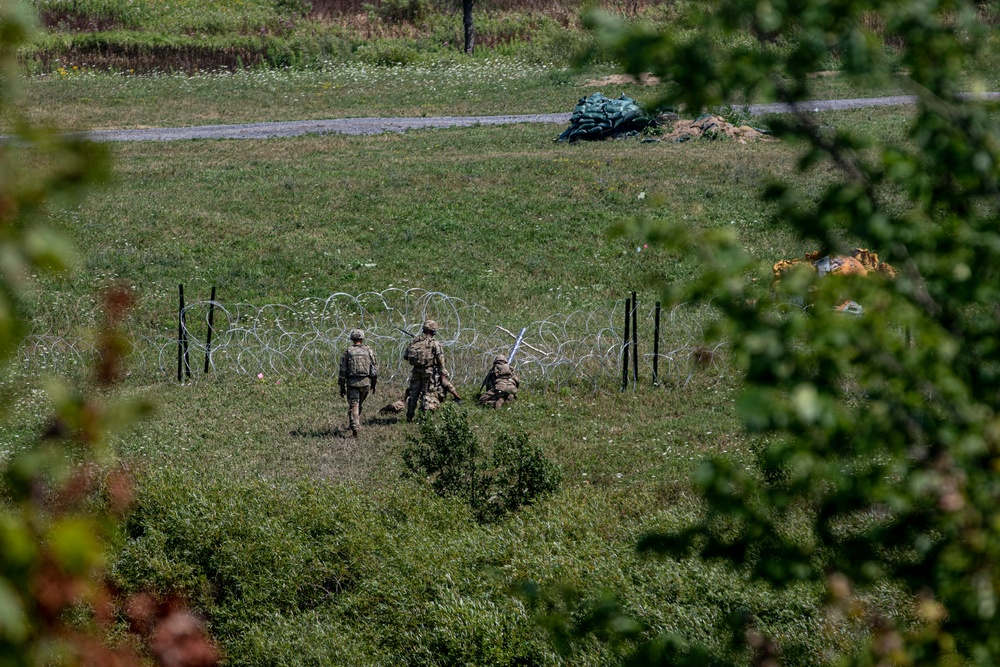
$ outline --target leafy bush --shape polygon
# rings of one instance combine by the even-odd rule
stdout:
[[[492,458],[493,484],[494,494],[492,504],[503,513],[515,511],[524,505],[530,504],[534,498],[553,492],[558,488],[561,476],[555,465],[546,459],[540,449],[530,445],[526,434],[521,432],[516,435],[504,432],[498,437]]]
[[[374,65],[384,66],[407,65],[418,62],[421,58],[421,54],[412,46],[404,41],[388,40],[377,40],[358,46],[354,53],[354,60]]]
[[[353,583],[350,563],[357,561],[355,551],[345,537],[340,515],[329,507],[340,495],[325,487],[304,483],[291,490],[295,502],[289,502],[288,493],[262,481],[193,483],[183,475],[163,472],[144,479],[136,502],[125,523],[119,557],[112,570],[117,586],[127,591],[142,585],[163,596],[179,595],[192,601],[217,624],[244,623],[267,614],[307,611],[324,604]]]
[[[217,664],[218,654],[198,620],[179,604],[165,610],[123,599],[106,583],[105,570],[109,541],[131,499],[132,481],[127,470],[116,466],[106,436],[150,410],[145,400],[106,402],[110,389],[125,376],[124,363],[131,345],[121,331],[136,298],[122,285],[109,285],[103,292],[88,377],[48,378],[48,403],[35,416],[27,442],[15,451],[5,448],[0,465],[0,661],[11,666],[70,664]],[[108,154],[98,145],[36,125],[22,107],[15,72],[18,49],[29,41],[34,29],[34,17],[19,3],[1,3],[0,12],[0,125],[13,132],[0,155],[0,286],[0,385],[27,379],[10,372],[10,362],[31,330],[26,310],[27,275],[52,274],[72,268],[74,255],[67,238],[47,228],[46,216],[78,203],[87,189],[107,178]],[[1,387],[0,432],[6,433],[13,396]],[[116,606],[130,621],[127,632],[118,632],[113,619]],[[183,641],[174,628],[185,626]],[[148,598],[141,588],[137,597]]]
[[[383,21],[387,23],[415,23],[421,20],[428,12],[427,0],[382,0],[376,3],[364,3],[364,8],[370,18]]]
[[[511,595],[504,580],[487,572],[512,557],[491,528],[475,525],[463,501],[443,501],[407,484],[391,490],[308,482],[283,485],[259,478],[236,481],[212,479],[212,475],[161,470],[141,478],[136,501],[123,526],[110,574],[117,591],[149,590],[161,598],[185,598],[208,619],[230,666],[359,664],[441,665],[446,664],[529,665],[548,653],[543,637]],[[512,540],[517,554],[531,554],[521,539]],[[507,539],[512,530],[496,528]]]
[[[679,254],[700,255],[704,270],[697,280],[664,294],[675,302],[710,301],[726,316],[717,332],[731,342],[732,357],[746,385],[737,407],[748,430],[778,442],[759,452],[760,479],[721,457],[706,461],[694,475],[707,511],[696,526],[651,534],[640,545],[651,552],[721,561],[775,591],[802,582],[825,588],[831,628],[838,632],[848,615],[866,619],[868,640],[826,658],[838,664],[994,665],[1000,662],[997,592],[1000,588],[1000,527],[994,519],[1000,491],[996,478],[1000,449],[997,384],[1000,373],[1000,323],[994,304],[1000,302],[1000,198],[1000,134],[994,109],[964,98],[957,81],[995,70],[988,29],[969,2],[920,5],[857,1],[835,7],[820,0],[760,13],[756,2],[734,2],[730,11],[704,15],[696,38],[684,44],[674,34],[633,31],[595,14],[627,71],[650,71],[665,83],[671,99],[694,111],[761,94],[793,104],[814,99],[814,73],[826,68],[835,50],[844,72],[860,82],[881,85],[903,69],[910,89],[919,92],[904,131],[895,138],[823,125],[801,107],[774,122],[775,134],[805,143],[797,168],[812,177],[828,168],[837,178],[814,191],[783,178],[764,189],[762,198],[775,206],[775,218],[832,255],[858,247],[876,249],[901,271],[891,280],[874,275],[848,283],[852,299],[865,304],[863,317],[849,317],[831,307],[779,313],[780,300],[759,295],[754,283],[770,281],[770,264],[751,257],[736,235],[692,229],[686,220],[648,233]],[[734,616],[732,628],[755,652],[754,664],[775,663],[788,644],[745,622]],[[795,47],[784,54],[744,47],[735,37],[749,26],[755,34],[787,37]],[[872,606],[887,581],[910,603],[889,616]],[[843,288],[810,272],[802,274],[803,286],[833,304]],[[679,652],[704,665],[704,650],[694,645]],[[713,34],[735,39],[720,50]]]
[[[554,492],[558,488],[561,476],[557,467],[545,458],[541,451],[529,444],[526,434],[500,433],[490,457],[484,456],[478,440],[469,427],[467,414],[449,406],[442,410],[440,420],[428,415],[421,422],[420,438],[412,438],[402,455],[407,477],[424,477],[440,497],[457,497],[466,501],[478,522],[485,523],[497,520],[546,494]]]
[[[718,115],[731,124],[738,127],[745,125],[750,125],[755,119],[748,106],[749,105],[737,106],[728,105],[720,111]]]

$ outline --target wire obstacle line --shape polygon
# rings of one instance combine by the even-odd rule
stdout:
[[[445,293],[417,288],[390,288],[384,291],[353,294],[338,292],[325,298],[311,297],[289,304],[227,303],[217,298],[179,302],[171,317],[134,318],[125,332],[133,347],[129,373],[155,380],[189,383],[236,378],[256,379],[261,375],[270,380],[301,377],[336,378],[339,355],[348,344],[349,330],[360,326],[379,357],[381,378],[388,383],[405,381],[411,369],[402,359],[403,351],[424,320],[437,319],[448,368],[457,384],[477,384],[496,356],[509,354],[520,330],[525,330],[515,363],[523,380],[539,387],[585,386],[597,390],[645,377],[664,387],[685,386],[699,373],[721,380],[728,372],[723,362],[726,347],[718,342],[709,350],[704,331],[715,316],[707,305],[683,304],[661,314],[659,305],[640,308],[632,293],[624,302],[550,315],[529,323],[500,321],[488,308]],[[19,370],[28,373],[58,372],[86,365],[98,351],[90,337],[72,333],[99,321],[96,302],[51,292],[37,294],[33,304],[35,330],[22,342],[17,354]],[[140,312],[163,310],[162,304],[140,303]],[[640,355],[638,340],[655,336]],[[190,361],[204,356],[204,372]],[[174,320],[173,328],[152,323],[166,319]],[[192,297],[179,285],[178,296]]]

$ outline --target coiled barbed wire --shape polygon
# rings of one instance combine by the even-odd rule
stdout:
[[[390,288],[383,291],[358,294],[336,293],[326,298],[307,298],[291,304],[228,304],[221,301],[195,301],[186,305],[181,315],[182,327],[132,322],[125,334],[132,344],[131,373],[176,381],[180,359],[183,382],[196,382],[208,376],[243,376],[336,378],[340,354],[348,346],[350,329],[363,328],[367,343],[378,353],[382,382],[404,381],[411,369],[402,359],[403,351],[426,319],[435,319],[453,382],[460,385],[480,383],[496,355],[509,353],[521,329],[526,330],[514,363],[524,381],[540,386],[582,385],[597,388],[619,386],[622,369],[624,303],[554,315],[531,322],[502,322],[484,306],[438,292],[415,288]],[[47,299],[36,304],[35,331],[23,340],[17,354],[21,367],[30,371],[64,372],[67,368],[84,366],[97,352],[86,330],[98,326],[97,306],[93,300]],[[725,344],[707,344],[704,328],[714,317],[709,305],[686,304],[665,312],[661,320],[657,380],[662,385],[684,386],[698,373],[717,378],[725,376]],[[640,381],[652,381],[654,308],[650,306],[635,313],[639,328]],[[187,337],[187,354],[178,353],[180,336]],[[213,337],[208,345],[209,318]],[[207,357],[209,373],[203,372]]]

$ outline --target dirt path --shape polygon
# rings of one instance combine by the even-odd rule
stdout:
[[[107,130],[90,132],[85,135],[96,141],[167,141],[193,139],[264,139],[312,134],[332,134],[365,135],[421,129],[524,123],[568,124],[571,113],[543,114],[469,117],[358,118],[347,118],[324,120],[272,122],[225,125],[216,125],[174,128],[157,128],[130,130]]]
[[[93,131],[85,135],[92,140],[105,142],[118,141],[168,141],[198,139],[264,139],[312,134],[332,134],[365,135],[421,129],[526,123],[543,123],[568,125],[571,113],[515,115],[470,117],[346,118],[325,120],[270,122],[244,124],[197,126],[191,127]],[[887,97],[813,101],[802,102],[801,106],[812,112],[915,104],[916,98],[912,96]],[[790,106],[781,104],[759,104],[748,107],[751,114],[760,115],[790,112]],[[984,93],[975,97],[984,100],[999,100],[1000,93]]]

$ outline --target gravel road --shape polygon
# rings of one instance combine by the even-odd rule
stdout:
[[[401,132],[418,129],[526,123],[543,123],[569,125],[570,113],[469,117],[357,118],[347,118],[324,120],[270,122],[243,124],[198,126],[190,127],[92,131],[84,135],[95,141],[168,141],[198,139],[264,139],[315,134],[369,135],[387,132]],[[802,102],[801,106],[813,112],[915,104],[916,100],[913,96],[887,97],[812,101]],[[749,106],[749,112],[754,115],[790,112],[790,106],[781,104],[762,104]],[[976,100],[1000,100],[1000,93],[984,93],[975,96]],[[973,95],[967,94],[965,99],[971,99]]]

